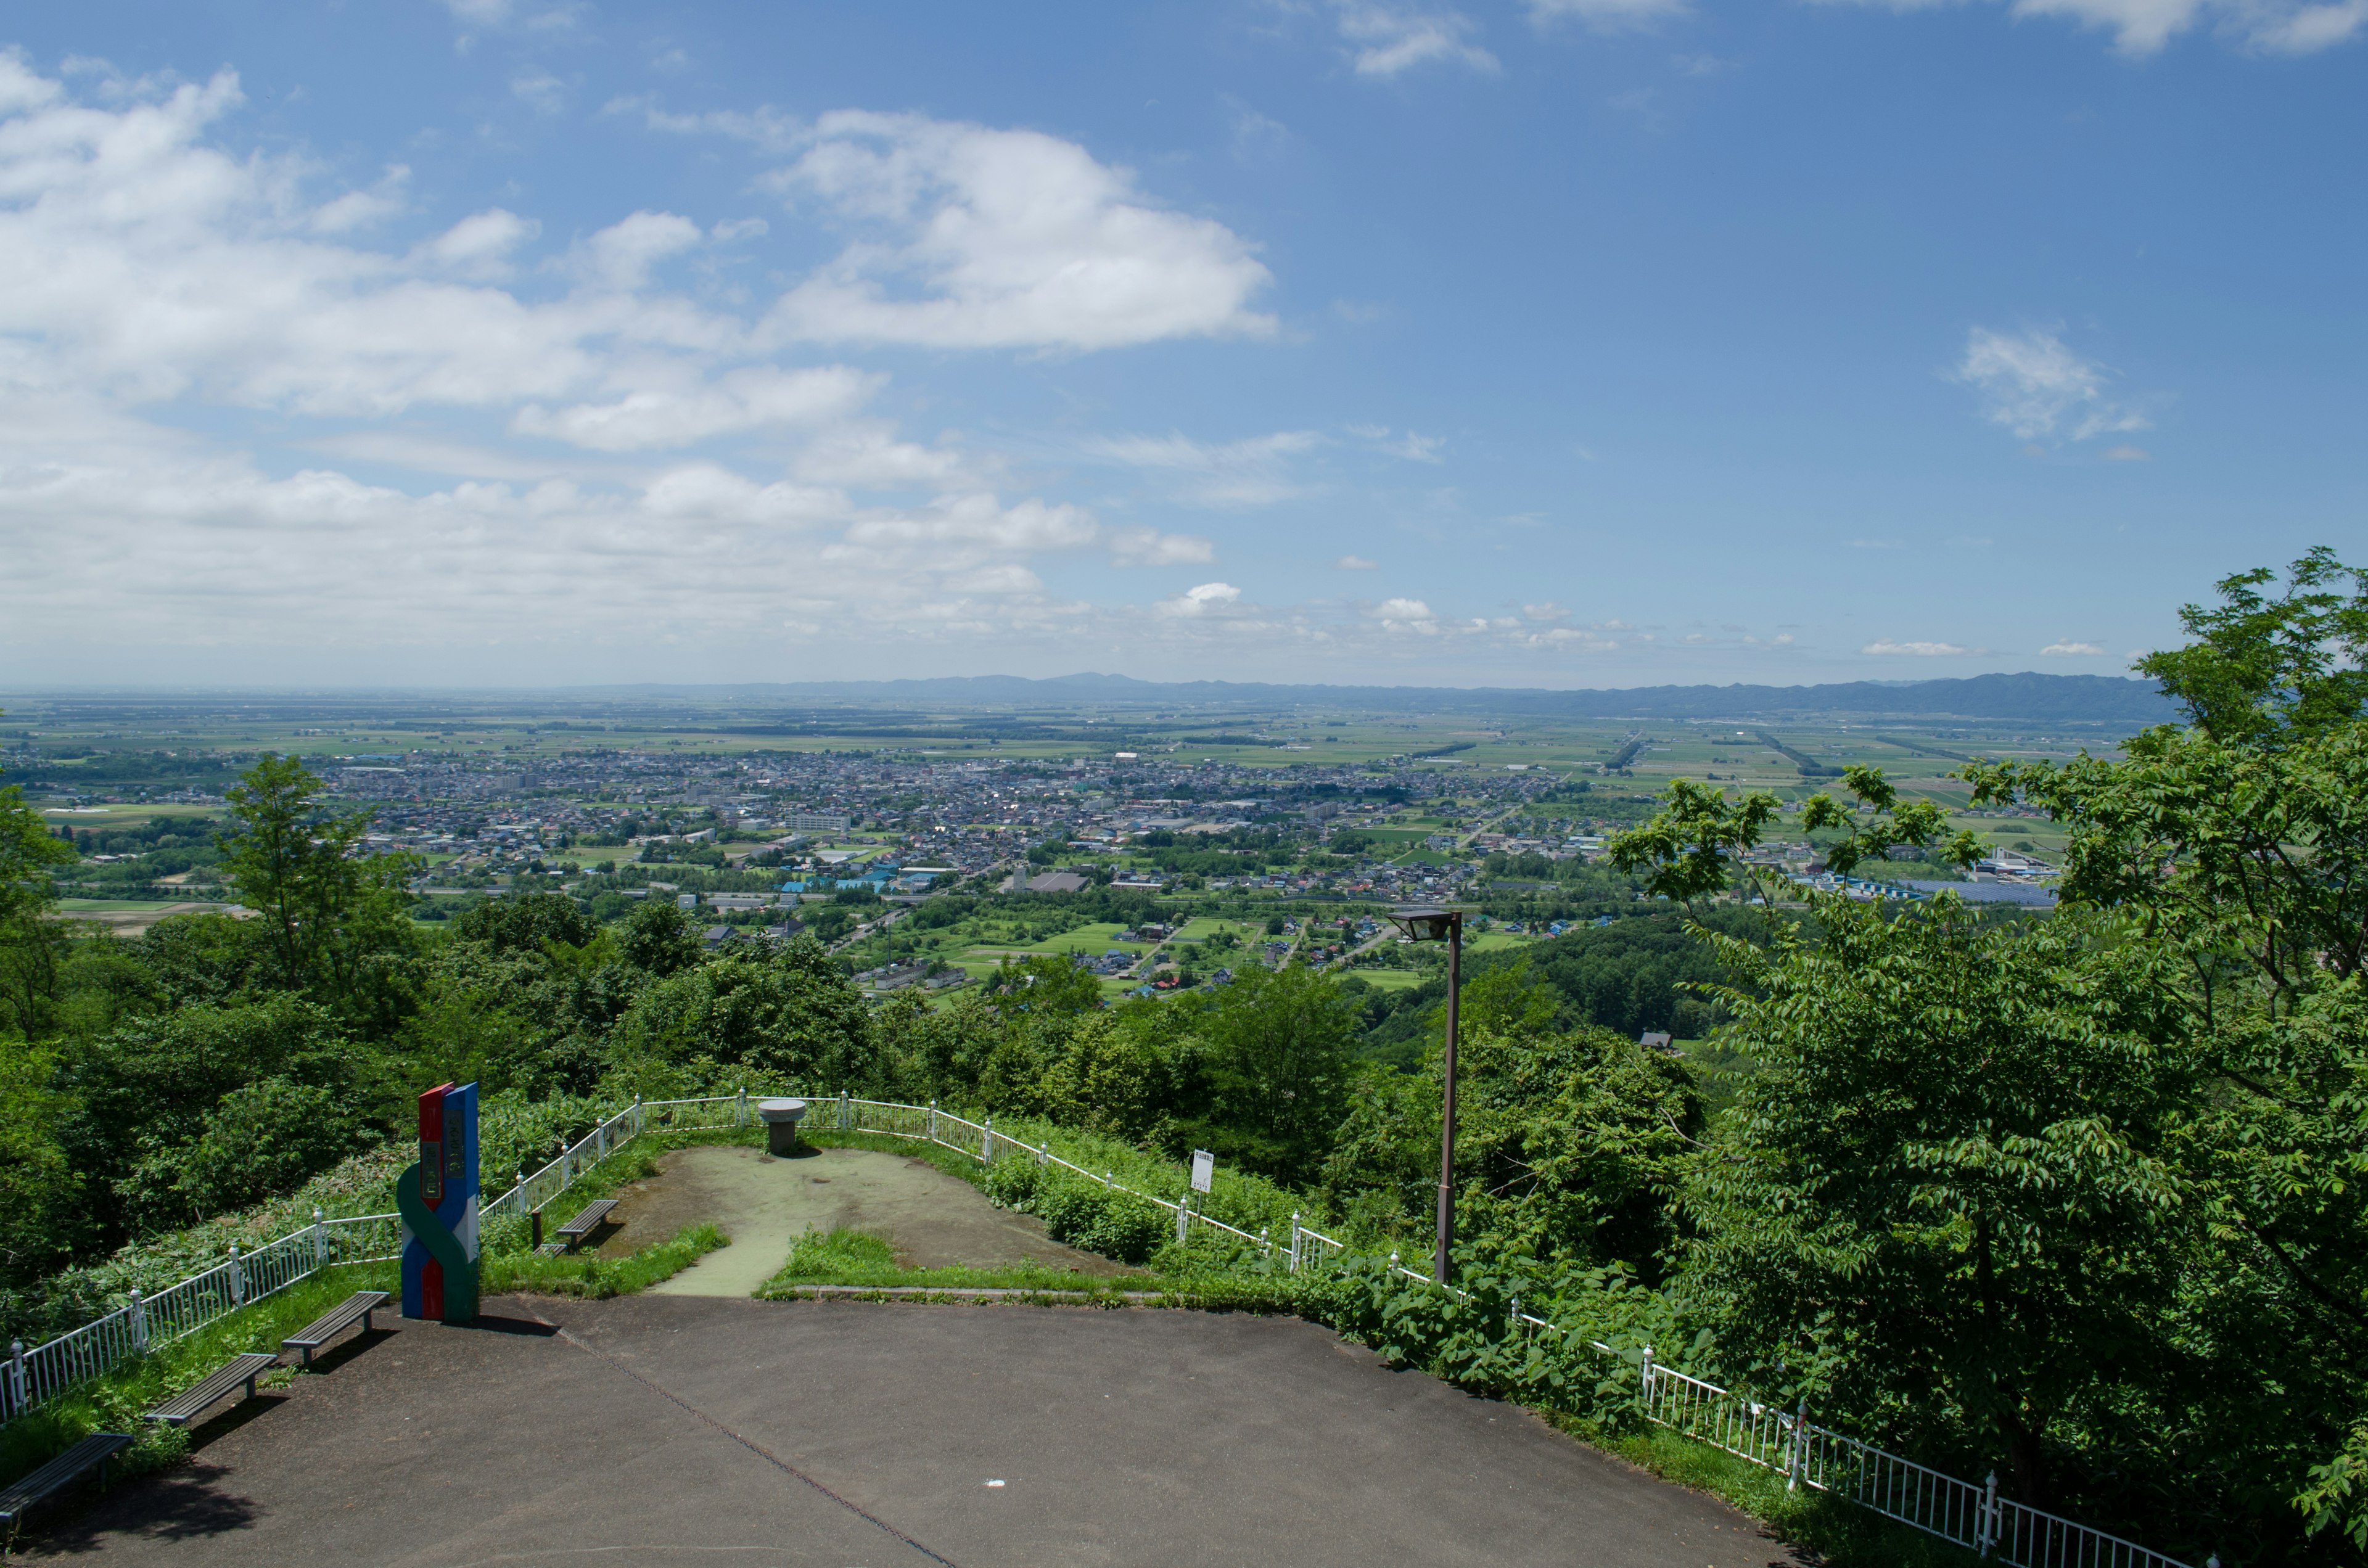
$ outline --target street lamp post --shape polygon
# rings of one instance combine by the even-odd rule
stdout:
[[[1453,1225],[1453,1158],[1456,1120],[1457,1052],[1459,1035],[1460,956],[1463,911],[1436,908],[1408,908],[1390,911],[1387,917],[1415,941],[1445,940],[1448,944],[1449,982],[1446,1003],[1440,1165],[1438,1186],[1434,1254],[1434,1279],[1442,1286],[1448,1285]]]

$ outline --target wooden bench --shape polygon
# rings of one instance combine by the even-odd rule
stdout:
[[[146,1414],[146,1419],[176,1426],[184,1426],[243,1383],[248,1399],[254,1397],[256,1379],[279,1362],[276,1353],[246,1352],[235,1357],[206,1379],[180,1395]]]
[[[308,1366],[317,1349],[359,1320],[367,1333],[371,1331],[370,1314],[388,1301],[387,1291],[359,1291],[308,1325],[282,1341],[281,1356],[301,1350],[302,1363]]]
[[[620,1200],[602,1198],[587,1203],[584,1209],[557,1231],[562,1249],[570,1250],[606,1221]]]
[[[16,1533],[25,1514],[97,1467],[102,1490],[107,1483],[108,1464],[113,1456],[135,1442],[131,1435],[97,1432],[46,1464],[0,1490],[0,1551],[13,1548]]]

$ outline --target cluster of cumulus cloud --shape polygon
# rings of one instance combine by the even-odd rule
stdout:
[[[329,191],[302,158],[231,151],[219,133],[243,97],[231,72],[201,83],[76,85],[0,53],[0,529],[12,566],[0,585],[0,641],[27,648],[101,616],[127,636],[164,643],[287,645],[306,629],[339,642],[533,640],[541,628],[606,628],[632,643],[821,626],[972,632],[1073,623],[1084,609],[1049,592],[1031,563],[1047,553],[1104,551],[1118,565],[1170,565],[1211,559],[1206,540],[1103,525],[1080,506],[1003,493],[1003,464],[956,442],[913,440],[877,411],[889,378],[833,358],[872,345],[1087,352],[1191,335],[1267,336],[1276,325],[1255,303],[1271,279],[1249,244],[1217,222],[1161,208],[1076,145],[1047,136],[902,116],[835,113],[789,132],[766,182],[848,238],[842,254],[751,307],[696,286],[697,264],[748,243],[762,219],[701,225],[674,212],[635,211],[571,244],[543,245],[534,219],[491,208],[420,239],[385,240],[410,210],[400,167],[366,189]],[[718,453],[738,437],[768,465]],[[367,483],[398,470],[435,483]]]

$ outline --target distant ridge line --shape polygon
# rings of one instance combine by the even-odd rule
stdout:
[[[1913,681],[1870,681],[1784,687],[1735,684],[1603,688],[1453,687],[1197,681],[1164,683],[1092,672],[1042,679],[1008,676],[805,682],[587,684],[579,686],[185,687],[113,686],[19,690],[0,698],[0,708],[26,701],[92,715],[120,709],[231,708],[261,713],[370,710],[423,704],[516,705],[539,701],[610,710],[662,702],[709,706],[745,720],[797,721],[809,728],[882,709],[1000,710],[1019,713],[1101,707],[1187,709],[1192,723],[1224,723],[1236,716],[1292,707],[1351,712],[1614,720],[1754,722],[1814,716],[2014,721],[2140,726],[2176,721],[2177,711],[2151,683],[2133,678],[2026,672]]]
[[[2152,723],[2175,721],[2176,710],[2153,683],[2134,678],[2027,672],[1906,682],[1871,681],[1787,687],[1748,685],[1590,688],[1371,687],[1204,681],[1161,683],[1093,673],[1045,678],[992,676],[849,682],[754,683],[701,687],[643,685],[570,688],[575,692],[657,697],[702,695],[731,701],[816,700],[1046,706],[1121,703],[1132,705],[1317,706],[1353,710],[1425,712],[1487,712],[1580,718],[1750,719],[1787,713],[1842,713]]]

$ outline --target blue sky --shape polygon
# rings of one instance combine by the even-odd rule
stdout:
[[[2362,551],[2368,0],[2058,0],[1941,5],[1667,0],[840,7],[385,1],[370,5],[99,5],[19,10],[0,74],[0,665],[14,682],[455,683],[784,679],[1099,669],[1158,677],[1584,686],[2121,671],[2220,575],[2326,543]]]

